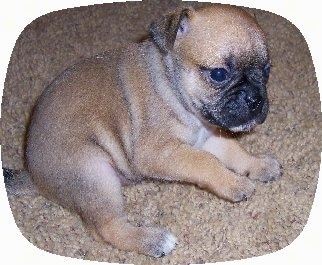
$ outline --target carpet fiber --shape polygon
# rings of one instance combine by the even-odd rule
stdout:
[[[124,189],[125,207],[131,222],[138,225],[164,226],[177,236],[179,243],[171,255],[156,260],[142,255],[120,251],[107,244],[95,242],[89,235],[78,216],[39,196],[33,195],[9,196],[9,200],[17,225],[25,237],[33,244],[40,248],[56,254],[84,259],[113,262],[141,264],[182,264],[211,262],[238,259],[261,255],[275,251],[289,245],[301,232],[307,221],[316,190],[320,160],[322,121],[317,83],[311,57],[306,42],[298,29],[285,19],[274,14],[258,10],[252,10],[266,33],[273,65],[268,88],[271,105],[267,121],[252,132],[240,138],[246,149],[256,154],[266,153],[275,156],[283,166],[284,173],[281,179],[272,183],[256,183],[256,193],[247,201],[235,204],[229,203],[191,185],[183,185],[170,183],[148,182]],[[109,49],[122,46],[143,36],[152,19],[169,10],[184,4],[174,0],[159,1],[149,0],[141,2],[134,2],[98,5],[54,12],[38,18],[25,28],[19,37],[14,48],[8,69],[2,102],[1,137],[3,167],[14,169],[23,169],[24,138],[30,114],[37,98],[45,87],[65,68],[81,59]]]

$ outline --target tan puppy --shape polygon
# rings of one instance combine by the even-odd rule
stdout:
[[[127,49],[105,53],[86,60],[66,70],[45,90],[36,107],[30,125],[26,151],[27,164],[34,181],[43,195],[78,213],[95,236],[119,248],[158,257],[168,254],[175,247],[176,239],[170,232],[157,228],[135,227],[128,223],[123,209],[121,188],[123,184],[139,181],[144,178],[153,178],[192,183],[206,189],[220,197],[233,202],[237,202],[248,198],[254,191],[252,180],[271,181],[280,176],[280,167],[277,161],[266,156],[255,158],[241,148],[235,140],[220,132],[219,128],[236,132],[249,130],[266,119],[268,111],[268,103],[265,86],[269,76],[269,59],[264,34],[252,16],[237,8],[223,5],[212,5],[197,11],[188,8],[166,15],[151,25],[150,30],[151,39],[138,44],[131,44]]]

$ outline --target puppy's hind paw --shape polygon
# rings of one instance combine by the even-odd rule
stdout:
[[[157,258],[162,257],[171,253],[171,251],[175,248],[177,241],[176,237],[174,235],[167,231],[157,228],[146,228],[146,231],[149,235],[145,238],[144,247],[146,251],[145,255],[146,254]]]
[[[160,254],[162,250],[162,253],[160,257],[167,255],[174,249],[177,241],[176,237],[169,233],[168,232],[165,237],[163,242],[159,242],[161,243],[159,247],[159,252]],[[159,257],[159,254],[158,255]]]

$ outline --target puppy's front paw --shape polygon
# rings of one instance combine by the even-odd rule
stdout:
[[[237,202],[246,200],[251,197],[255,190],[255,186],[252,181],[248,178],[244,176],[239,176],[232,173],[231,173],[229,177],[226,177],[226,182],[221,184],[223,185],[218,185],[217,188],[215,192],[218,196],[226,200],[233,202]]]
[[[176,237],[169,232],[158,228],[146,228],[146,237],[144,240],[143,245],[145,254],[155,257],[162,257],[169,254],[175,247],[177,241]]]
[[[261,155],[263,156],[258,157],[249,169],[249,173],[248,177],[251,179],[255,179],[264,182],[273,181],[277,179],[281,176],[282,172],[282,168],[278,161],[266,155]]]
[[[231,196],[229,200],[233,202],[245,201],[246,200],[251,197],[255,190],[255,185],[248,179],[242,176],[238,176],[239,179],[238,180],[235,186],[231,188]]]

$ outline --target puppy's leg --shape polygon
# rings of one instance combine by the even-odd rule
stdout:
[[[254,184],[246,177],[237,175],[233,172],[222,165],[218,159],[214,156],[205,151],[196,149],[184,144],[171,141],[171,144],[168,144],[162,147],[154,147],[153,150],[160,150],[151,161],[151,155],[148,157],[141,157],[139,163],[141,166],[142,174],[155,177],[156,178],[193,183],[214,193],[218,196],[227,200],[235,202],[247,199],[254,191]],[[141,154],[151,154],[151,152],[142,151]]]
[[[277,179],[281,174],[281,168],[279,163],[274,159],[268,156],[261,156],[257,157],[253,156],[240,146],[240,145],[235,139],[224,136],[211,136],[205,143],[202,149],[211,153],[217,157],[226,167],[234,171],[239,174],[243,175],[247,175],[251,179],[256,179],[264,182],[269,181]]]
[[[158,257],[169,254],[175,246],[176,240],[172,234],[164,230],[157,228],[136,227],[127,222],[127,219],[123,211],[123,203],[120,180],[113,168],[105,157],[96,156],[88,158],[78,163],[77,180],[72,188],[64,191],[68,193],[67,199],[73,200],[74,208],[81,216],[84,221],[90,229],[96,239],[100,238],[104,241],[109,243],[120,249],[130,251],[135,251],[147,255]]]

